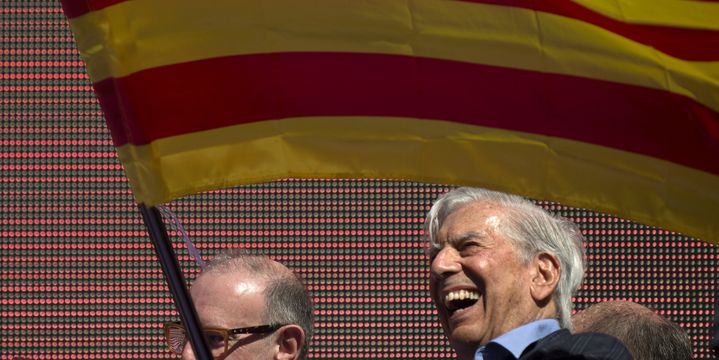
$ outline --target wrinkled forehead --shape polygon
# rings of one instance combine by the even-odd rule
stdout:
[[[263,322],[266,315],[265,300],[265,285],[262,280],[241,274],[210,271],[197,278],[190,288],[190,293],[202,325],[209,327],[234,328],[238,327],[255,326]]]
[[[460,205],[456,208],[437,224],[436,230],[430,240],[436,245],[442,245],[448,242],[455,243],[467,238],[481,239],[485,238],[490,239],[495,236],[505,220],[502,215],[503,207],[494,204],[481,202],[475,202]]]
[[[503,215],[506,209],[503,205],[492,202],[481,201],[476,201],[455,205],[438,224],[438,231],[448,231],[459,225],[464,226],[469,226],[480,227],[487,231],[492,231],[497,229],[503,221]]]

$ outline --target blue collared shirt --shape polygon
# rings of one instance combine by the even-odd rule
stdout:
[[[491,360],[497,358],[495,346],[500,346],[510,352],[514,357],[518,359],[522,353],[529,345],[546,336],[560,329],[559,322],[554,319],[542,319],[523,325],[508,332],[492,340],[489,344],[479,347],[475,354],[475,360]],[[487,346],[491,344],[495,344],[492,346]]]

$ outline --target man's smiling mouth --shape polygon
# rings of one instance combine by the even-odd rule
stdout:
[[[444,296],[444,304],[450,315],[452,315],[455,311],[467,308],[473,305],[478,301],[480,296],[479,293],[473,290],[467,290],[463,289],[450,292]]]

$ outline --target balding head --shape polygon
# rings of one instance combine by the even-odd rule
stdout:
[[[607,301],[595,304],[573,316],[574,332],[595,332],[607,334],[615,337],[622,341],[630,351],[635,360],[659,360],[663,359],[672,360],[691,359],[692,352],[690,339],[683,329],[650,309],[637,303],[626,301]]]
[[[264,256],[252,255],[240,250],[235,250],[219,254],[204,268],[195,281],[196,282],[204,277],[222,273],[225,274],[231,274],[235,273],[239,274],[248,275],[259,278],[265,281],[271,281],[284,278],[296,278],[293,272],[283,265]]]
[[[285,266],[265,256],[258,256],[239,251],[233,251],[219,254],[202,271],[192,284],[190,292],[202,326],[206,328],[236,329],[269,325],[279,327],[271,332],[239,336],[224,344],[229,349],[213,349],[213,355],[227,359],[243,358],[262,359],[276,358],[303,359],[307,356],[308,345],[313,333],[313,310],[312,301],[300,278]],[[183,359],[194,359],[194,354],[188,344],[184,346]]]

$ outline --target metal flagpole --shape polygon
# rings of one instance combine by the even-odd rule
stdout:
[[[161,266],[171,292],[182,322],[184,324],[190,342],[196,358],[202,360],[212,360],[213,358],[209,349],[201,332],[201,327],[193,304],[187,290],[184,279],[171,244],[159,210],[155,207],[147,207],[143,204],[139,204],[139,208],[147,228],[155,250],[159,258]]]

